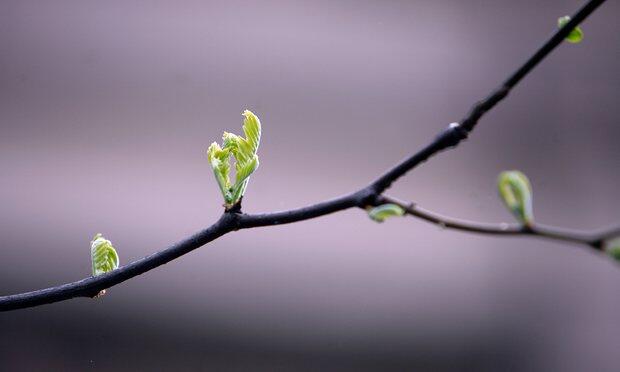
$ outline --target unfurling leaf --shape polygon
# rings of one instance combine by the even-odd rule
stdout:
[[[578,26],[577,26],[572,30],[571,30],[567,37],[566,36],[565,40],[571,43],[578,43],[582,41],[583,37],[583,33],[582,29]],[[565,26],[569,22],[571,18],[568,16],[563,16],[558,19],[558,27],[561,28]]]
[[[529,180],[521,171],[503,171],[498,177],[498,187],[499,193],[504,203],[514,216],[519,221],[527,226],[531,226],[534,220],[532,206],[532,191]]]
[[[117,253],[110,241],[106,239],[100,234],[96,234],[91,243],[91,250],[92,270],[93,276],[97,276],[109,272],[118,268],[119,266],[119,258]]]
[[[229,174],[230,170],[229,157],[229,149],[223,149],[214,141],[209,147],[207,151],[207,156],[213,170],[217,182],[224,198],[227,201],[230,197],[230,185]]]
[[[259,118],[247,109],[241,114],[245,117],[243,127],[245,138],[232,133],[224,132],[222,147],[214,142],[209,148],[207,152],[209,161],[213,169],[217,181],[225,201],[226,207],[230,207],[236,204],[241,198],[246,190],[250,175],[258,168],[259,162],[257,152],[260,143],[261,131],[261,126]],[[235,183],[232,185],[229,176],[230,170],[229,156],[233,156],[235,161]]]
[[[394,216],[402,216],[405,214],[405,210],[401,207],[395,204],[385,204],[378,206],[368,210],[368,214],[371,219],[379,223],[384,222],[388,218]]]

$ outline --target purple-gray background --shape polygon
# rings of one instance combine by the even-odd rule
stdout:
[[[205,148],[225,130],[240,132],[243,108],[252,109],[262,119],[261,167],[252,178],[243,205],[248,212],[271,211],[302,206],[356,189],[430,140],[438,131],[461,116],[539,46],[554,29],[557,17],[576,11],[582,1],[346,1],[268,2],[9,1],[0,1],[0,294],[11,294],[73,281],[89,275],[89,240],[99,231],[114,242],[124,264],[159,250],[212,223],[221,212],[221,198],[206,159]],[[224,237],[165,266],[115,287],[102,300],[81,299],[0,315],[0,370],[164,370],[169,369],[266,370],[401,369],[418,366],[423,370],[617,370],[620,341],[620,267],[579,246],[525,238],[493,238],[448,231],[408,217],[377,225],[357,209],[297,224],[238,232]],[[564,44],[527,77],[508,99],[486,117],[468,141],[410,173],[389,192],[444,214],[482,221],[511,221],[495,194],[495,176],[503,169],[520,168],[532,179],[536,213],[538,220],[570,228],[594,229],[619,221],[620,109],[620,2],[610,1],[584,23],[585,39],[580,45]]]

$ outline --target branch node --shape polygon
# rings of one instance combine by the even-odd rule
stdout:
[[[486,98],[475,103],[466,117],[461,121],[461,125],[463,129],[467,132],[472,131],[475,126],[480,118],[488,111],[493,108],[496,104],[506,97],[510,91],[511,87],[505,84],[503,84],[492,93]]]
[[[588,243],[593,249],[601,251],[604,251],[604,240],[602,239],[597,239]]]
[[[365,208],[369,206],[376,206],[381,203],[380,200],[380,196],[377,190],[372,185],[368,187],[363,189],[358,192],[357,201],[356,205],[360,208]]]
[[[438,139],[442,144],[444,149],[445,148],[453,147],[457,146],[460,142],[468,137],[468,131],[462,127],[459,123],[453,122],[443,131],[439,135]]]
[[[243,197],[241,197],[235,204],[231,205],[224,204],[225,212],[225,213],[230,214],[241,214],[242,212],[241,207],[242,209],[242,201]]]

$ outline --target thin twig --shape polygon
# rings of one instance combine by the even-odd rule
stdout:
[[[428,145],[410,157],[400,162],[369,185],[353,193],[334,199],[299,209],[265,214],[248,215],[241,212],[240,205],[225,212],[218,221],[206,229],[164,250],[128,264],[105,274],[58,286],[25,293],[0,297],[0,311],[5,311],[36,306],[66,300],[71,298],[96,296],[99,292],[167,263],[232,231],[241,229],[290,223],[311,219],[355,207],[363,208],[369,205],[376,205],[383,192],[394,182],[409,171],[439,152],[457,145],[472,131],[480,118],[506,96],[513,87],[524,77],[566,37],[570,31],[592,13],[604,0],[591,0],[575,14],[567,25],[559,30],[498,88],[487,98],[475,104],[469,113],[460,123],[453,123],[443,131]],[[491,233],[478,225],[480,232]]]
[[[380,204],[390,203],[400,206],[408,214],[435,224],[443,228],[452,229],[480,234],[497,235],[528,236],[533,236],[574,243],[588,246],[593,249],[601,251],[604,248],[602,242],[609,238],[620,234],[620,226],[616,226],[597,232],[583,232],[565,229],[557,227],[544,225],[537,223],[530,227],[518,224],[498,223],[483,223],[447,217],[422,208],[414,203],[407,203],[393,197],[387,196],[380,196],[376,202]]]
[[[591,0],[578,11],[565,26],[558,30],[522,65],[486,98],[474,104],[468,114],[458,123],[453,123],[446,129],[430,144],[422,150],[401,162],[381,176],[372,184],[378,194],[386,190],[395,181],[407,172],[437,153],[445,149],[457,146],[462,140],[466,139],[468,135],[475,127],[481,117],[507,96],[514,87],[536,66],[565,39],[569,32],[588,17],[596,8],[606,1],[604,0]]]

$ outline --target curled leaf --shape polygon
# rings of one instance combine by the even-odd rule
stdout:
[[[96,234],[91,243],[91,252],[92,270],[93,276],[101,275],[116,269],[119,267],[119,258],[117,253],[110,241],[106,239],[100,234]]]
[[[532,191],[530,183],[526,176],[521,171],[503,171],[498,177],[498,191],[504,203],[514,216],[519,221],[527,226],[533,225]]]
[[[405,214],[405,210],[401,207],[395,204],[384,204],[379,206],[378,206],[368,210],[368,214],[370,218],[376,222],[380,223],[384,222],[387,218],[395,216],[402,216]]]
[[[207,150],[207,156],[214,173],[216,180],[225,200],[230,200],[230,184],[229,175],[230,171],[229,156],[229,149],[223,149],[214,141]]]
[[[222,147],[214,142],[208,149],[208,158],[225,201],[228,207],[237,203],[241,198],[246,190],[250,175],[258,168],[259,162],[257,152],[260,143],[261,131],[261,126],[259,118],[249,110],[245,110],[242,115],[245,117],[243,127],[245,138],[229,132],[224,132]],[[234,158],[235,162],[235,183],[232,185],[229,177],[230,169],[230,165],[229,161],[231,154]]]
[[[578,43],[582,41],[584,35],[582,29],[578,26],[577,26],[572,30],[571,30],[567,37],[566,36],[565,40],[571,43]],[[558,18],[558,27],[561,28],[565,26],[569,22],[571,18],[568,16],[565,16]]]

